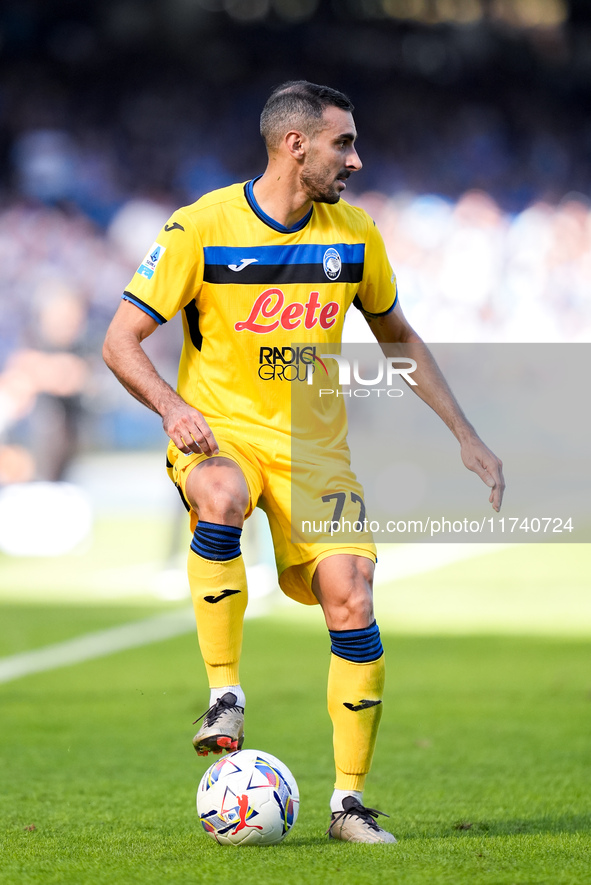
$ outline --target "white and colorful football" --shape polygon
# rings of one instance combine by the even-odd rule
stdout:
[[[299,792],[296,781],[287,766],[271,754],[253,749],[247,749],[234,752],[221,758],[204,773],[198,788],[196,801],[199,817],[206,833],[222,845],[275,845],[283,839],[296,822],[299,806]]]

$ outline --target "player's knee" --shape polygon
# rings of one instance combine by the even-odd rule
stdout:
[[[374,621],[372,588],[374,566],[373,561],[363,557],[352,556],[345,559],[330,558],[320,563],[313,587],[322,605],[327,622],[331,629],[340,630],[365,628]],[[321,568],[325,562],[327,565]]]
[[[202,495],[198,504],[198,512],[200,519],[225,525],[242,525],[248,504],[248,497],[241,494],[239,490],[228,487],[220,483],[215,483]]]
[[[198,514],[199,519],[223,525],[242,525],[249,503],[248,489],[243,474],[236,465],[228,466],[221,463],[221,459],[213,459],[202,464],[204,469],[197,469],[191,472],[187,486],[190,503]]]
[[[371,586],[361,581],[351,587],[346,595],[342,598],[340,606],[336,616],[340,619],[343,624],[359,626],[365,626],[369,624],[374,620],[373,605],[373,597]],[[346,625],[339,628],[342,629],[347,629]]]

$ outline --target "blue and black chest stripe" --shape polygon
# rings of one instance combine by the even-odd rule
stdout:
[[[270,286],[292,284],[360,283],[363,279],[365,243],[351,244],[338,243],[333,245],[319,244],[279,245],[251,247],[228,247],[212,246],[204,247],[204,281],[213,284],[238,284]]]

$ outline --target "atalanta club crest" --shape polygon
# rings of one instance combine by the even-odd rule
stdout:
[[[323,257],[323,263],[324,271],[329,280],[333,281],[337,279],[341,273],[342,263],[339,252],[335,248],[331,247],[326,250]]]

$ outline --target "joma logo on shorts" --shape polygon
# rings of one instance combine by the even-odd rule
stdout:
[[[285,303],[284,293],[279,288],[269,288],[259,295],[253,305],[248,318],[235,324],[235,331],[247,330],[261,334],[272,332],[280,326],[284,329],[290,331],[297,328],[303,324],[305,329],[311,329],[318,324],[323,329],[330,329],[335,323],[341,306],[337,302],[331,301],[323,306],[320,302],[318,292],[311,292],[308,301],[304,304],[297,302]]]

